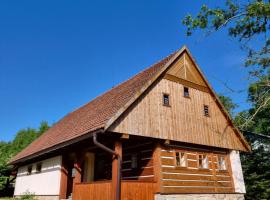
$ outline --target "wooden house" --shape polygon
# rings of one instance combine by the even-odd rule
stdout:
[[[240,132],[232,123],[231,119],[186,47],[184,47],[160,61],[123,83],[113,88],[92,101],[67,115],[10,161],[17,169],[17,175],[15,187],[15,196],[23,195],[27,191],[34,194],[40,199],[64,199],[71,198],[77,200],[145,200],[212,199],[244,199],[245,188],[239,155],[239,151],[250,151],[250,147]]]

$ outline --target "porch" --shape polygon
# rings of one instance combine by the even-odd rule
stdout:
[[[75,184],[73,198],[76,200],[111,200],[113,192],[112,191],[112,182],[110,181],[99,181],[101,182],[87,183],[79,183]],[[121,184],[121,200],[154,200],[155,187],[155,183],[154,182],[144,181],[128,180],[124,180]]]
[[[118,157],[107,152],[103,149],[97,146],[90,140],[74,147],[64,154],[62,164],[61,193],[60,195],[61,199],[70,198],[77,200],[110,200],[117,199],[118,177],[118,173],[121,172],[121,200],[128,200],[132,199],[137,200],[153,200],[157,189],[157,178],[154,161],[156,159],[155,152],[157,143],[155,141],[143,138],[128,138],[130,139],[107,137],[101,137],[99,142],[120,155],[121,165],[119,165],[119,157]]]

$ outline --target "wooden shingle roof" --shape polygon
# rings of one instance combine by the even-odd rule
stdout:
[[[79,137],[99,129],[103,129],[108,121],[124,106],[133,98],[134,94],[138,93],[144,85],[152,79],[170,60],[176,53],[175,52],[162,60],[136,75],[130,79],[115,87],[83,106],[72,112],[68,114],[62,119],[54,125],[47,131],[23,150],[10,160],[10,164],[14,164],[25,158],[38,153],[43,152],[47,149],[54,147],[60,144]]]

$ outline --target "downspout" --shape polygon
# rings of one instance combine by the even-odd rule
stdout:
[[[121,168],[122,160],[121,155],[120,155],[111,149],[102,144],[97,141],[97,136],[95,132],[93,135],[93,143],[98,147],[115,156],[116,156],[116,157],[118,161],[118,174],[117,178],[116,193],[116,200],[121,200]]]

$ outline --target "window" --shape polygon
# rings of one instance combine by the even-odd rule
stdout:
[[[205,116],[209,116],[209,106],[208,105],[204,105],[204,114]]]
[[[32,166],[33,165],[27,167],[27,175],[31,175],[32,171]]]
[[[42,164],[40,163],[39,162],[36,166],[36,173],[40,173],[42,169]]]
[[[135,153],[131,155],[131,168],[133,169],[137,169],[138,167],[138,155],[139,154]]]
[[[226,170],[226,166],[225,157],[223,156],[218,156],[218,169],[221,170]]]
[[[166,106],[170,106],[170,104],[169,95],[167,94],[163,94],[163,105]]]
[[[176,166],[179,167],[187,167],[187,164],[186,153],[182,152],[177,152],[175,153],[176,159]]]
[[[207,155],[203,154],[199,154],[199,156],[198,163],[199,161],[198,165],[200,165],[198,167],[202,169],[208,169],[209,165],[208,163],[208,159]]]
[[[184,87],[184,97],[189,97],[189,88],[188,87]]]

